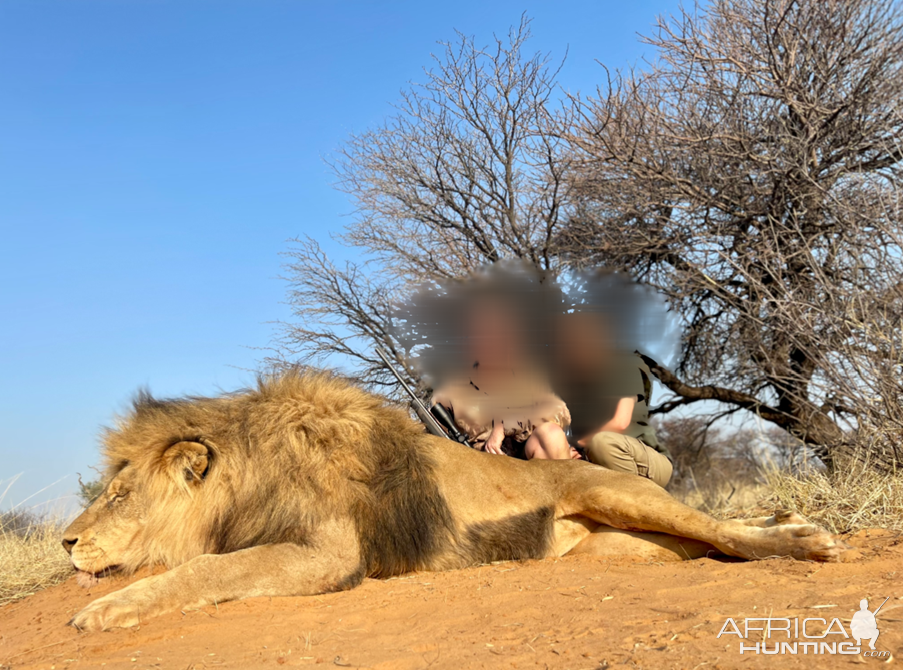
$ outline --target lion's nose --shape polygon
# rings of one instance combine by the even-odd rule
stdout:
[[[67,538],[63,537],[62,542],[63,547],[71,556],[72,549],[78,541],[78,538]]]

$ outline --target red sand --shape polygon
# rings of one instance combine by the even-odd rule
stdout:
[[[72,580],[0,609],[0,668],[173,668],[178,669],[284,667],[304,666],[394,669],[435,668],[650,668],[655,669],[893,667],[903,656],[903,542],[899,534],[870,530],[848,540],[859,550],[847,553],[844,563],[820,564],[781,559],[753,562],[701,560],[677,564],[638,564],[625,559],[612,561],[583,556],[533,562],[496,564],[447,573],[420,573],[386,581],[369,580],[353,591],[315,597],[254,599],[154,618],[133,629],[86,634],[65,625],[70,617],[93,599],[125,585],[124,580],[109,580],[85,590]],[[891,596],[877,618],[881,634],[875,648],[892,653],[894,660],[836,655],[741,655],[737,636],[716,637],[727,617],[733,617],[741,628],[746,617],[839,617],[849,633],[849,620],[865,596],[873,609],[887,596]]]

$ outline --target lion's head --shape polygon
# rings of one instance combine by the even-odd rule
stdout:
[[[150,474],[139,464],[127,463],[115,472],[103,492],[64,532],[63,546],[70,554],[81,581],[89,583],[95,578],[119,571],[130,572],[143,565],[161,560],[166,563],[182,561],[173,560],[178,553],[183,561],[206,550],[202,542],[186,542],[193,534],[171,529],[165,533],[160,532],[161,523],[190,524],[192,504],[209,471],[211,450],[201,442],[181,441],[166,448],[160,455],[155,472]],[[172,552],[173,546],[162,556],[153,539],[162,536],[181,539],[181,552]]]
[[[144,565],[161,564],[173,567],[204,553],[226,553],[266,543],[306,542],[312,528],[339,510],[362,509],[373,498],[366,485],[377,471],[384,472],[402,443],[413,445],[422,435],[422,428],[409,419],[404,412],[330,374],[301,371],[260,380],[259,388],[212,398],[156,399],[140,393],[132,410],[104,435],[102,451],[106,464],[104,492],[65,530],[63,542],[83,582],[116,571],[131,572]],[[392,433],[370,439],[375,425]]]

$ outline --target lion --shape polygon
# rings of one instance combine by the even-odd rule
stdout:
[[[159,563],[170,568],[95,600],[69,622],[85,632],[130,626],[159,614],[249,597],[314,595],[353,588],[368,577],[383,578],[413,571],[441,571],[497,561],[539,559],[580,552],[636,555],[655,560],[701,557],[712,552],[748,559],[782,556],[819,561],[834,560],[844,548],[831,534],[790,512],[748,521],[720,521],[682,504],[652,482],[581,461],[524,461],[483,453],[424,432],[405,410],[328,372],[296,370],[260,379],[255,389],[213,397],[161,400],[139,393],[130,412],[102,436],[106,486],[102,494],[65,530],[62,541],[82,582]]]

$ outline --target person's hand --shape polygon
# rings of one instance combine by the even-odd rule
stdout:
[[[580,459],[583,457],[582,456],[578,450],[576,450],[572,445],[570,448],[570,458],[573,459]]]
[[[483,449],[488,453],[500,455],[505,455],[501,448],[505,436],[503,427],[497,425],[493,430],[486,442]]]

